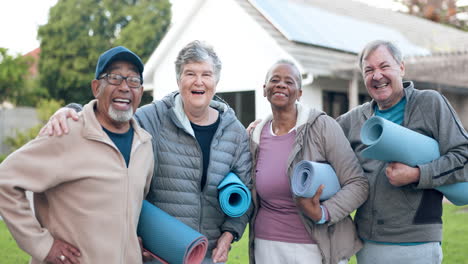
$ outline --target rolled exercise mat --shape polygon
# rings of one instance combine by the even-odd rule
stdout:
[[[240,217],[247,211],[250,206],[251,202],[251,195],[250,191],[239,178],[236,174],[230,172],[221,182],[218,186],[219,194],[219,201],[221,208],[225,214],[231,217]]]
[[[406,164],[413,167],[420,164],[428,163],[440,157],[439,146],[437,141],[429,137],[411,130],[380,117],[374,116],[367,120],[364,124],[361,130],[361,141],[369,146],[362,151],[362,155],[367,158],[390,162],[398,162]],[[454,204],[459,206],[468,204],[468,181],[436,187],[435,189],[441,192]]]
[[[173,217],[144,199],[138,223],[137,233],[142,239],[143,247],[164,261],[171,264],[198,264],[202,262],[208,249],[208,241],[206,237],[191,228],[174,217]]]
[[[340,190],[340,184],[333,168],[329,164],[303,160],[296,164],[295,168],[294,168],[291,182],[293,194],[302,197],[312,197],[316,192],[320,185],[323,184],[324,188],[319,200],[322,201],[327,200]]]

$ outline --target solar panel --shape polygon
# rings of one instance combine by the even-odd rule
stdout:
[[[312,45],[354,53],[359,53],[365,45],[371,41],[378,39],[391,41],[397,45],[405,55],[426,55],[430,54],[429,50],[413,44],[402,34],[398,31],[390,27],[359,20],[355,18],[335,14],[319,8],[313,7],[313,0],[310,4],[287,0],[249,0],[252,5],[278,30],[290,41]]]

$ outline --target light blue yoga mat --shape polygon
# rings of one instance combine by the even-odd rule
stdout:
[[[391,162],[398,162],[406,164],[413,167],[417,165],[428,163],[440,157],[438,142],[434,139],[411,130],[380,117],[374,116],[365,122],[361,130],[361,141],[368,147],[362,151],[362,155],[367,158]],[[441,186],[434,188],[441,192],[454,204],[459,206],[468,204],[468,182],[459,183]]]
[[[138,236],[142,237],[143,247],[164,261],[171,264],[190,264],[194,263],[198,264],[202,262],[208,249],[208,241],[206,237],[147,201],[144,199],[137,229]]]
[[[336,174],[333,168],[328,164],[309,161],[305,160],[297,163],[294,169],[291,182],[292,188],[293,193],[298,196],[303,197],[312,197],[316,192],[319,186],[322,184],[324,185],[323,191],[320,197],[320,201],[326,200],[333,196],[340,189],[340,185]]]
[[[251,202],[251,195],[250,191],[239,178],[236,174],[230,172],[221,182],[218,186],[219,194],[219,200],[221,208],[225,214],[231,217],[240,217],[247,211],[250,206]]]

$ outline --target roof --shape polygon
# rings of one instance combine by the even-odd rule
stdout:
[[[435,52],[447,52],[459,50],[468,50],[468,33],[448,26],[412,15],[393,11],[388,9],[373,7],[361,2],[357,2],[352,0],[297,0],[294,2],[299,2],[303,3],[332,12],[338,15],[353,17],[360,20],[385,26],[390,27],[398,31],[402,34],[412,43]]]
[[[432,54],[431,56],[420,56],[410,57],[405,60],[405,76],[409,79],[416,81],[427,83],[432,83],[442,85],[453,89],[459,87],[465,87],[462,92],[459,88],[458,92],[468,93],[468,51],[458,51],[456,52],[445,52]],[[436,86],[435,88],[441,88]]]
[[[40,48],[37,48],[23,55],[23,57],[31,57],[32,59],[29,69],[30,76],[33,77],[33,78],[38,76],[38,62],[40,58],[40,54],[41,50]]]
[[[301,1],[252,0],[248,0],[254,7],[289,40],[301,43],[330,48],[353,53],[359,53],[366,44],[376,39],[384,39],[389,40],[397,44],[404,53],[414,55],[426,55],[431,52],[427,49],[416,45],[412,43],[402,34],[398,31],[390,27],[357,19],[353,17],[334,13],[323,8],[314,6]]]
[[[353,26],[364,25],[371,27],[387,29],[391,28],[390,32],[396,31],[403,35],[410,43],[434,52],[452,52],[458,50],[468,49],[468,33],[421,18],[380,8],[370,6],[366,4],[349,0],[283,0],[283,9],[279,10],[285,13],[291,12],[285,6],[298,6],[306,10],[322,10],[327,15],[321,15],[320,18],[334,19],[339,18],[341,27],[347,27],[344,31],[352,30],[361,36],[367,33],[365,29],[349,27],[346,21],[353,21]],[[319,45],[295,41],[293,37],[284,34],[285,29],[277,25],[278,21],[273,23],[267,18],[272,16],[263,9],[255,7],[261,0],[236,0],[277,42],[281,46],[301,63],[304,68],[315,75],[337,75],[344,74],[339,69],[355,67],[356,63],[356,48],[349,52],[344,48],[340,50],[334,45]],[[335,25],[336,20],[328,21],[320,21],[314,17],[309,17],[308,25],[315,23]],[[342,37],[347,41],[345,45],[357,46],[349,43],[357,40],[357,38]],[[289,22],[295,20],[288,15],[290,19],[285,22]],[[297,26],[296,30],[306,28]],[[270,4],[271,0],[263,0]],[[305,16],[300,20],[308,20]]]
[[[451,65],[452,57],[460,50],[468,50],[468,33],[418,17],[389,10],[370,6],[364,3],[348,0],[232,0],[262,28],[282,50],[296,61],[305,74],[309,73],[317,77],[323,76],[348,80],[352,78],[354,72],[357,68],[357,52],[369,41],[376,37],[384,39],[388,36],[402,39],[411,47],[419,47],[434,54],[433,56],[413,56],[408,59],[407,68],[407,76],[439,83],[449,80],[453,86],[467,86],[467,82],[459,78],[467,71],[460,71],[455,78],[449,70],[453,67],[438,67],[434,62],[440,59]],[[196,0],[189,10],[188,14],[183,21],[172,27],[150,59],[145,72],[152,72],[154,68],[160,65],[160,61],[174,44],[207,0]],[[461,55],[461,64],[465,63],[468,59]],[[452,65],[461,69],[467,69],[460,66]],[[429,72],[438,73],[430,76]],[[442,59],[440,54],[445,54]]]

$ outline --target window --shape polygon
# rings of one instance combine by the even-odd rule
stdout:
[[[323,91],[323,109],[326,113],[334,118],[336,118],[341,115],[349,111],[349,105],[348,94],[343,92]],[[371,98],[366,94],[359,94],[359,104],[362,104],[371,100]]]
[[[244,91],[242,92],[231,92],[217,93],[217,95],[227,102],[231,108],[233,108],[237,117],[246,128],[251,122],[255,120],[255,91]]]

